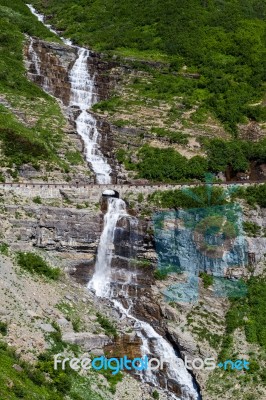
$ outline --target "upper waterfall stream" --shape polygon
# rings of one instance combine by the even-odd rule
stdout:
[[[97,93],[95,88],[94,77],[89,73],[88,64],[88,60],[90,56],[90,50],[73,45],[71,41],[60,36],[61,40],[67,45],[77,49],[78,56],[72,68],[69,73],[69,79],[71,86],[70,107],[73,106],[77,107],[81,111],[75,120],[77,132],[81,137],[83,141],[85,149],[85,155],[86,159],[91,166],[96,178],[96,182],[100,184],[107,184],[111,183],[111,168],[106,159],[101,152],[99,143],[101,138],[101,136],[97,128],[97,121],[89,111],[93,105],[97,102]],[[32,61],[38,74],[40,75],[40,60],[34,49],[31,40],[29,52],[32,56]],[[59,36],[55,30],[49,25],[44,22],[44,16],[38,13],[29,3],[28,6],[31,11],[50,31]],[[49,92],[49,88],[46,79],[45,81],[44,90]]]

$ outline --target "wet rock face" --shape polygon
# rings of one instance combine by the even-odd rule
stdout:
[[[97,89],[98,98],[101,100],[105,100],[109,98],[110,92],[114,85],[114,78],[110,72],[115,66],[119,65],[113,61],[105,61],[99,53],[90,52],[90,57],[88,60],[88,67],[90,72],[95,78],[95,85]]]
[[[32,45],[28,44],[25,49],[25,54],[28,66],[28,73],[31,80],[32,80],[54,96],[62,101],[64,105],[68,105],[70,98],[70,83],[68,77],[68,72],[76,58],[76,50],[70,47],[53,43],[49,43],[38,40],[33,40]]]
[[[141,347],[142,343],[141,339],[133,332],[134,333],[122,335],[121,337],[115,339],[113,343],[106,346],[105,346],[104,350],[107,357],[115,357],[117,358],[124,357],[126,354],[129,359],[140,358],[142,357],[141,351]]]
[[[25,47],[25,61],[30,79],[56,98],[61,100],[64,105],[69,108],[65,110],[70,123],[76,130],[75,120],[78,116],[80,111],[77,107],[73,106],[69,107],[71,95],[71,85],[69,79],[69,73],[73,66],[77,58],[77,48],[62,44],[52,43],[30,38]],[[113,78],[110,72],[115,63],[102,60],[101,55],[91,52],[87,62],[89,74],[94,77],[95,91],[95,100],[99,101],[107,99],[110,93],[110,88],[113,87]],[[114,171],[116,166],[115,157],[115,153],[113,149],[113,136],[108,122],[94,115],[97,121],[97,127],[100,133],[98,141],[101,151]],[[113,172],[112,182],[116,184],[116,173]],[[81,147],[84,151],[84,143],[80,137]]]
[[[57,98],[63,101],[64,105],[69,105],[70,95],[70,90],[69,73],[77,57],[77,48],[61,44],[47,42],[33,38],[32,42],[28,42],[25,47],[25,54],[26,62],[30,79],[50,92]],[[109,97],[110,89],[113,85],[110,70],[115,66],[115,62],[109,62],[102,60],[100,54],[90,52],[90,58],[88,58],[88,69],[90,73],[94,78],[97,95],[98,100],[104,100]]]

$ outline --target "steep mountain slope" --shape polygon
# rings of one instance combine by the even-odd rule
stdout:
[[[251,103],[259,102],[263,94],[263,82],[265,78],[265,23],[266,7],[264,2],[259,0],[248,1],[184,0],[162,2],[158,0],[140,1],[132,2],[128,0],[118,1],[93,0],[95,1],[77,0],[58,1],[54,0],[36,0],[32,3],[36,5],[47,15],[51,15],[51,22],[76,42],[98,50],[145,59],[160,60],[171,63],[167,71],[173,82],[161,82],[162,97],[173,92],[177,96],[183,93],[176,77],[171,73],[178,72],[185,64],[188,72],[196,72],[201,75],[198,80],[191,82],[185,92],[186,102],[192,105],[197,102],[201,105],[199,113],[210,111],[231,131],[236,131],[236,124],[244,121],[247,117],[259,121],[265,118],[265,111],[259,105],[250,107]]]
[[[23,1],[17,1],[11,4],[7,1],[0,0],[0,24],[1,28],[0,41],[1,60],[0,65],[0,126],[1,154],[1,180],[11,181],[23,178],[23,171],[28,164],[28,169],[36,179],[52,181],[55,177],[59,181],[71,180],[76,173],[77,166],[73,167],[73,163],[80,164],[81,168],[80,172],[86,175],[87,166],[78,152],[78,148],[74,140],[67,134],[73,129],[66,120],[56,100],[51,97],[28,79],[26,72],[24,56],[25,34],[39,37],[49,41],[58,42],[59,38],[37,21]],[[71,155],[76,155],[76,159],[71,164]]]

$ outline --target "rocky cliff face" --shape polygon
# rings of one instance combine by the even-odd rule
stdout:
[[[63,111],[75,131],[75,120],[79,112],[75,107],[69,108],[71,89],[69,78],[69,73],[77,57],[77,50],[75,47],[57,43],[50,43],[37,39],[29,38],[25,45],[24,55],[29,78],[44,89],[47,92],[61,101]],[[104,100],[108,98],[110,91],[113,86],[113,78],[109,71],[114,67],[115,63],[104,61],[100,55],[94,52],[90,52],[87,68],[90,73],[94,77],[96,94],[98,101]],[[95,115],[97,122],[97,127],[100,133],[99,140],[101,151],[108,160],[113,170],[113,182],[116,182],[116,172],[115,153],[113,147],[113,136],[109,124],[105,119]],[[79,137],[81,143],[80,147],[84,150],[83,140]]]
[[[25,54],[27,62],[29,78],[54,96],[62,101],[65,106],[69,105],[70,95],[70,85],[68,77],[68,72],[76,58],[76,54],[75,49],[62,44],[50,43],[39,40],[35,40],[31,38],[25,47]]]

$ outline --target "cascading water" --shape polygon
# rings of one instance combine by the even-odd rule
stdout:
[[[88,285],[88,288],[95,290],[95,294],[100,297],[110,297],[111,269],[112,253],[113,247],[115,230],[118,220],[123,216],[127,216],[125,202],[120,199],[110,197],[108,200],[108,209],[105,215],[104,220],[104,228],[100,240],[98,248],[98,252],[95,267],[95,272],[91,280]]]
[[[37,75],[41,75],[41,71],[40,66],[41,62],[39,57],[35,50],[34,51],[33,44],[33,38],[30,37],[30,41],[29,48],[28,50],[32,60],[33,64],[34,64]]]
[[[110,175],[112,171],[106,159],[101,152],[98,142],[99,142],[100,136],[97,126],[97,121],[88,111],[97,100],[97,96],[95,88],[94,77],[89,74],[87,62],[90,56],[89,50],[77,46],[73,46],[70,40],[60,37],[63,42],[67,45],[77,49],[78,57],[69,74],[69,80],[71,84],[71,93],[69,106],[75,106],[79,108],[80,112],[75,121],[78,134],[82,137],[85,148],[85,155],[86,159],[90,164],[95,174],[97,183],[102,184],[107,184],[111,183],[111,179]],[[36,52],[33,47],[33,39],[30,37],[30,43],[29,52],[36,71],[37,75],[41,76],[40,64],[40,60]],[[57,32],[44,22],[44,16],[40,15],[31,5],[27,5],[31,11],[49,30],[55,34],[57,34]],[[43,89],[49,93],[51,92],[49,88],[49,82],[47,82],[47,78],[44,79]]]
[[[182,395],[181,400],[199,400],[199,395],[193,383],[193,379],[186,369],[182,360],[178,358],[172,346],[151,327],[148,323],[141,321],[129,314],[130,308],[127,311],[120,302],[112,298],[111,283],[111,273],[112,251],[114,247],[114,241],[116,225],[120,218],[124,217],[131,218],[126,211],[126,205],[123,200],[115,198],[108,198],[108,209],[104,219],[104,228],[99,243],[94,275],[88,285],[88,288],[94,290],[96,295],[100,297],[108,297],[113,303],[115,308],[128,318],[132,319],[139,327],[138,333],[142,340],[142,345],[141,350],[143,356],[153,353],[167,361],[166,371],[168,379],[173,379],[180,388]],[[142,373],[142,380],[159,387],[159,383],[156,374],[151,371],[146,371]],[[168,392],[169,396],[174,399],[181,399],[172,393]],[[152,338],[153,349],[151,352],[149,342]]]
[[[97,129],[97,123],[95,118],[87,111],[96,101],[95,87],[94,80],[89,74],[88,69],[87,61],[89,57],[89,50],[83,48],[79,48],[78,53],[78,57],[69,75],[71,86],[71,96],[70,105],[79,107],[81,111],[80,115],[77,117],[76,122],[77,131],[84,141],[86,151],[85,155],[87,160],[91,164],[96,176],[97,182],[101,184],[106,184],[111,183],[110,172],[111,174],[111,169],[106,160],[101,153],[99,149],[98,141],[99,133]]]
[[[39,21],[43,23],[51,32],[58,36],[59,36],[57,32],[52,28],[52,26],[46,23],[45,24],[45,19],[44,15],[41,14],[37,12],[35,8],[30,4],[27,4],[28,7],[32,13],[32,14],[36,16]],[[60,39],[66,44],[71,46],[72,44],[71,40],[67,39],[64,38],[60,36]]]
[[[105,216],[104,223],[104,228],[100,240],[94,274],[88,285],[88,289],[93,289],[97,297],[108,297],[113,303],[115,308],[121,312],[124,316],[135,321],[135,324],[140,328],[138,333],[142,340],[142,344],[141,351],[143,356],[151,354],[168,360],[166,370],[167,378],[173,380],[179,385],[182,394],[180,400],[199,400],[200,396],[194,386],[192,377],[185,368],[182,360],[176,356],[175,352],[171,345],[154,330],[148,323],[141,321],[129,314],[130,308],[127,310],[114,298],[111,288],[111,273],[112,251],[114,247],[114,238],[116,226],[120,218],[124,217],[131,218],[127,213],[125,202],[116,198],[108,198],[108,210]],[[69,76],[71,84],[71,93],[70,106],[77,106],[81,111],[76,120],[77,131],[83,139],[86,147],[86,158],[91,164],[98,183],[111,183],[110,175],[111,169],[99,149],[98,143],[99,134],[96,121],[92,115],[87,111],[97,100],[95,90],[94,79],[90,76],[87,66],[87,61],[90,55],[87,49],[75,47],[78,51],[78,57],[71,70]],[[33,47],[33,39],[30,39],[30,43],[29,52],[37,74],[40,75],[40,60],[36,52]],[[156,374],[151,371],[146,371],[142,373],[143,381],[151,383],[156,386],[160,387]],[[40,15],[30,4],[28,6],[32,13],[52,32],[56,34],[58,33],[45,23],[44,16]],[[179,400],[179,397],[167,390],[168,398]],[[71,40],[60,37],[66,45],[72,46]],[[149,342],[151,339],[153,343],[153,349],[151,351]],[[128,284],[134,273],[128,275]],[[49,92],[49,85],[44,89]]]

